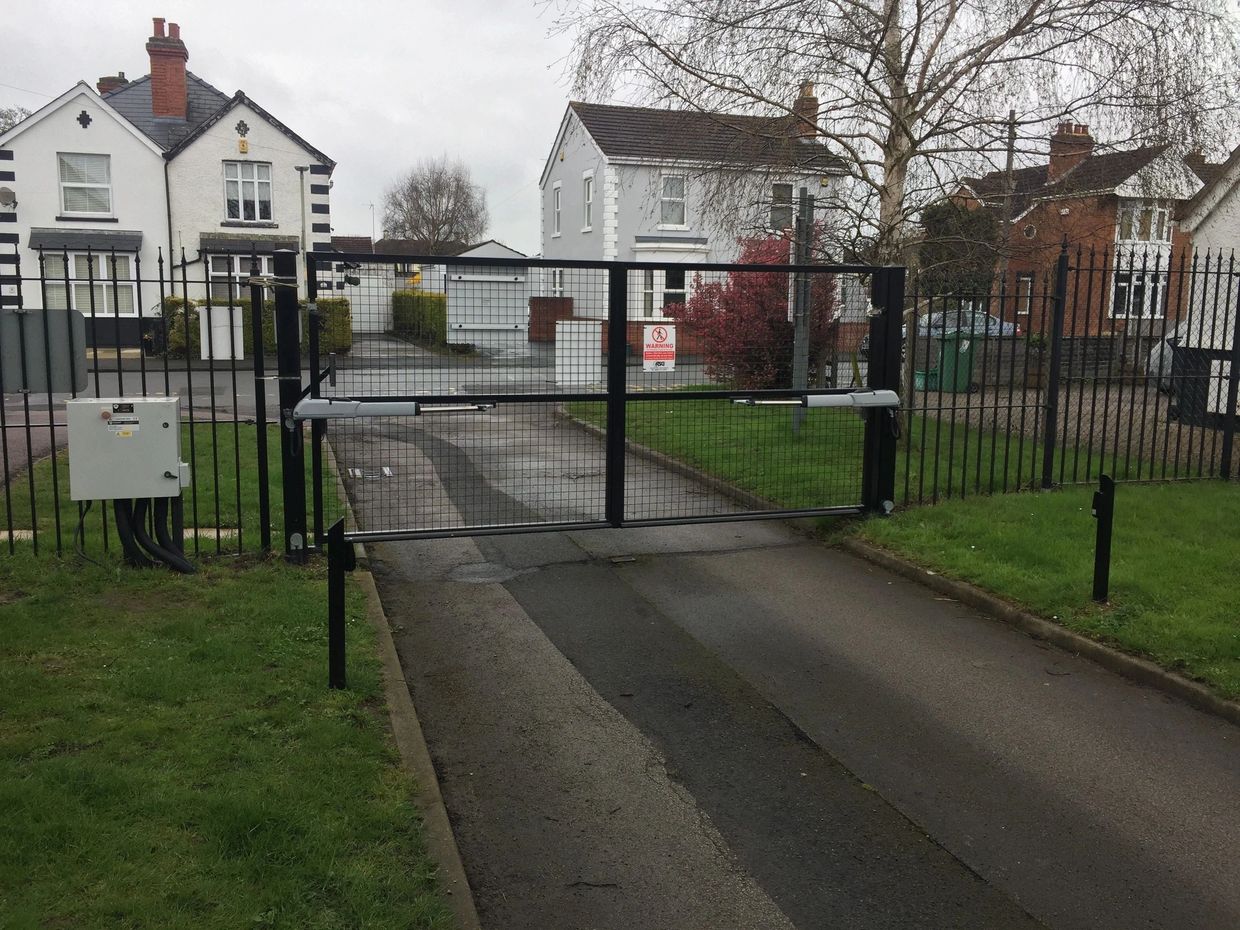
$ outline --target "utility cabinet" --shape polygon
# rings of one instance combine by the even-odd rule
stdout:
[[[70,496],[73,501],[174,497],[189,483],[189,466],[181,461],[181,430],[179,397],[133,397],[129,398],[85,398],[70,400],[66,404],[70,478]]]

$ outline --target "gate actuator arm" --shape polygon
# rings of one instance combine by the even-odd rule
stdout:
[[[494,408],[495,404],[477,403],[428,405],[415,401],[365,401],[330,398],[303,398],[294,407],[293,416],[294,420],[324,420],[371,417],[402,417],[441,413],[484,412]]]
[[[882,408],[897,408],[901,402],[898,395],[894,390],[881,389],[877,390],[853,391],[847,393],[803,395],[799,398],[794,397],[777,399],[743,398],[734,399],[733,403],[751,406],[800,406],[810,408],[830,407],[855,409],[862,413],[865,409]]]

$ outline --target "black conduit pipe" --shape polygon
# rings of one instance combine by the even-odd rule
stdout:
[[[126,499],[115,499],[114,504],[114,509],[117,533],[122,545],[127,562],[134,567],[154,567],[154,563],[143,553],[134,535],[134,520],[133,503]]]
[[[154,525],[157,539],[162,551],[168,555],[163,559],[174,569],[183,573],[190,574],[195,573],[195,566],[185,558],[178,548],[168,528],[169,505],[167,497],[155,498],[154,507]]]
[[[133,513],[133,529],[136,540],[141,547],[158,561],[181,573],[192,574],[195,570],[187,561],[176,553],[165,548],[152,539],[146,528],[146,517],[151,504],[150,499],[140,499],[135,502]]]

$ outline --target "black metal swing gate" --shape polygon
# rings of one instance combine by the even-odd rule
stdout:
[[[277,288],[287,551],[295,557],[307,549],[308,530],[329,549],[330,683],[343,688],[344,572],[352,567],[352,544],[358,542],[853,514],[891,509],[894,496],[905,269],[846,265],[734,265],[307,253],[308,314],[302,321],[292,288]],[[306,385],[299,370],[297,326],[306,325],[312,369]],[[306,526],[304,460],[310,458],[313,528]],[[277,256],[276,280],[295,276],[294,255]]]

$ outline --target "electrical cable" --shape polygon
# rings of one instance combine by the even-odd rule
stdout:
[[[134,514],[132,501],[118,498],[114,502],[114,511],[116,519],[117,531],[126,559],[131,566],[147,568],[154,567],[154,563],[143,553],[134,536]]]
[[[79,519],[74,535],[74,548],[79,557],[84,560],[101,568],[107,567],[101,562],[92,558],[85,553],[84,548],[84,525],[86,517],[93,505],[93,501],[86,501],[85,506],[79,508]]]
[[[157,561],[180,573],[192,574],[195,570],[185,559],[165,548],[151,538],[146,526],[147,515],[151,508],[152,500],[143,498],[135,502],[133,514],[133,528],[136,541],[145,551]]]
[[[186,574],[192,574],[196,572],[196,567],[184,557],[178,548],[168,529],[168,513],[169,509],[168,498],[162,497],[154,499],[154,527],[163,560],[176,571]]]

